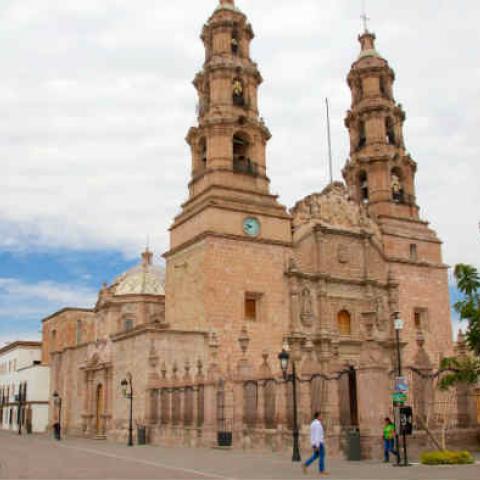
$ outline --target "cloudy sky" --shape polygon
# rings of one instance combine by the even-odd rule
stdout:
[[[199,36],[202,25],[216,6],[217,0],[0,0],[0,50],[2,66],[0,89],[0,342],[15,338],[38,336],[40,318],[63,306],[91,306],[100,285],[134,264],[148,237],[157,254],[168,249],[167,227],[187,195],[190,161],[184,136],[195,120],[196,95],[191,81],[203,62],[203,48]],[[377,34],[377,47],[396,71],[395,95],[407,112],[406,141],[409,150],[418,163],[417,194],[422,213],[444,241],[445,262],[480,264],[479,185],[480,68],[478,58],[480,2],[472,0],[457,2],[442,0],[366,0],[372,28]],[[361,0],[237,0],[237,5],[248,15],[256,33],[252,54],[266,79],[260,93],[261,113],[273,133],[267,156],[272,189],[288,207],[306,194],[323,189],[327,176],[324,98],[329,97],[331,105],[335,172],[337,179],[348,154],[348,137],[342,122],[350,101],[345,77],[359,49],[356,37],[360,30]]]

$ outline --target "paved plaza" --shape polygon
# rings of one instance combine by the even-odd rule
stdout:
[[[307,476],[302,475],[299,464],[292,464],[287,455],[249,453],[211,449],[165,448],[151,446],[133,447],[92,440],[68,439],[58,443],[46,436],[20,436],[3,432],[0,436],[0,478],[63,479],[264,479],[299,479],[318,478],[318,473],[312,468]],[[417,465],[407,468],[397,468],[377,462],[367,462],[355,463],[335,460],[328,463],[329,477],[333,479],[396,480],[406,479],[425,480],[478,480],[480,476],[480,465],[451,467],[426,467]]]

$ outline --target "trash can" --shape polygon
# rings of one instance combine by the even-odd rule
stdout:
[[[146,427],[144,426],[138,426],[137,429],[137,441],[138,445],[146,445],[147,441],[147,436]]]
[[[218,432],[217,437],[217,442],[219,447],[231,447],[232,445],[232,432]]]
[[[347,461],[360,461],[361,459],[360,431],[356,428],[351,428],[346,431],[346,445]]]

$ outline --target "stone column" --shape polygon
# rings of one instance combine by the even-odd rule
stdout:
[[[257,384],[257,419],[256,424],[258,429],[266,429],[265,420],[265,407],[266,409],[265,400],[265,382],[260,380]]]
[[[207,444],[216,445],[216,433],[217,429],[216,425],[217,421],[217,407],[216,388],[216,384],[211,383],[207,383],[204,387],[204,425],[205,439]]]
[[[373,341],[366,341],[360,356],[360,366],[357,372],[357,384],[358,416],[359,424],[362,440],[362,456],[369,458],[375,458],[379,456],[377,452],[381,452],[381,445],[378,439],[378,433],[382,431],[385,414],[390,411],[389,397],[388,393],[390,392],[387,363],[382,347]],[[372,399],[375,399],[375,408],[372,408]]]
[[[199,395],[198,386],[194,385],[192,389],[192,413],[191,418],[192,422],[191,426],[193,429],[197,429],[198,421],[198,397]]]

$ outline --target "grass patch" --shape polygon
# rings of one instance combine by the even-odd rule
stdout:
[[[425,452],[421,454],[421,463],[425,465],[448,465],[469,464],[473,464],[475,461],[473,456],[467,451],[432,451],[430,452]]]

